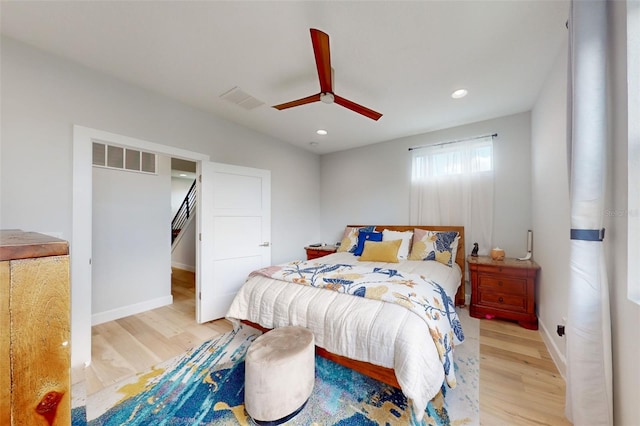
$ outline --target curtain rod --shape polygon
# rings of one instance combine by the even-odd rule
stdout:
[[[488,137],[490,137],[494,138],[498,136],[497,132],[492,134],[490,134],[479,136],[477,136],[460,139],[432,144],[413,147],[408,148],[409,152],[410,151],[417,149],[425,148],[429,147],[446,145],[448,144],[466,141],[476,139]]]

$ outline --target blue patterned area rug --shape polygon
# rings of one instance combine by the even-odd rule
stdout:
[[[253,424],[244,409],[244,356],[250,344],[261,333],[244,325],[239,329],[225,334],[152,369],[84,398],[81,385],[73,389],[74,397],[72,416],[74,426],[95,425],[248,425]],[[479,425],[478,389],[479,367],[478,321],[468,317],[467,310],[461,310],[460,314],[466,336],[465,342],[456,348],[455,361],[458,386],[454,390],[446,387],[429,404],[422,421],[418,422],[401,391],[320,357],[316,357],[316,379],[312,395],[303,410],[284,425]]]

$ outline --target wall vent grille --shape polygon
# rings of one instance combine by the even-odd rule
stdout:
[[[157,161],[156,154],[133,149],[110,145],[98,142],[93,142],[93,151],[92,162],[93,166],[98,167],[123,170],[151,174],[156,174],[157,166]]]

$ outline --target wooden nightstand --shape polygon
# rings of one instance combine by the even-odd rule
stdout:
[[[470,316],[477,318],[483,318],[488,315],[516,321],[524,328],[538,330],[538,323],[535,311],[535,295],[536,277],[540,268],[534,261],[521,261],[511,258],[506,258],[502,261],[495,261],[487,256],[480,256],[476,257],[468,256],[467,260],[471,277],[471,295]]]
[[[323,245],[325,246],[311,247],[307,246],[305,248],[307,256],[307,260],[310,260],[325,256],[336,252],[337,247],[332,245]]]

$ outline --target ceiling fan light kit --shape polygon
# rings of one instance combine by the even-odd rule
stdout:
[[[382,115],[382,114],[339,96],[333,92],[332,83],[332,71],[330,57],[329,36],[325,33],[317,29],[312,28],[310,31],[320,86],[320,93],[286,103],[273,106],[273,108],[280,110],[286,109],[319,101],[329,104],[335,103],[362,115],[377,121]]]

